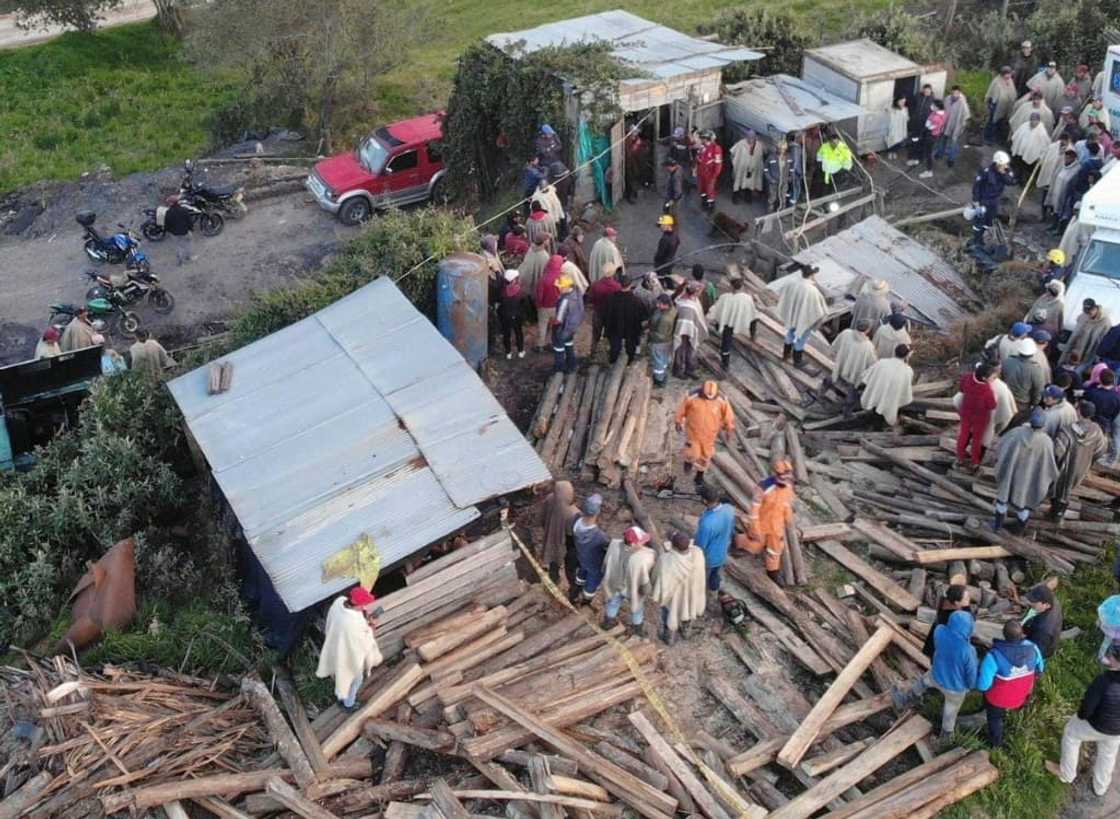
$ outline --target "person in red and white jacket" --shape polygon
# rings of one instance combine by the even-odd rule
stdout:
[[[1002,747],[1005,711],[1021,708],[1028,700],[1038,675],[1044,670],[1044,660],[1039,648],[1032,642],[1024,638],[1022,626],[1018,621],[1012,620],[1004,623],[1003,640],[994,640],[992,647],[981,663],[976,688],[984,693],[988,727],[989,742],[993,748]]]

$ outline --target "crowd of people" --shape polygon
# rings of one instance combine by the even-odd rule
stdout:
[[[159,377],[166,370],[175,365],[175,361],[161,344],[142,328],[135,331],[135,341],[123,355],[106,342],[105,323],[98,319],[91,319],[87,306],[81,306],[71,320],[61,331],[53,324],[46,328],[37,343],[34,353],[34,359],[45,359],[82,349],[100,346],[102,351],[101,367],[103,375],[111,375],[131,369]]]

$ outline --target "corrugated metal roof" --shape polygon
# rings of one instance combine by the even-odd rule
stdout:
[[[980,301],[958,272],[934,252],[902,233],[878,216],[872,216],[855,225],[827,238],[794,256],[797,261],[817,265],[820,269],[818,284],[829,298],[843,298],[845,293],[857,293],[856,279],[862,276],[869,280],[885,279],[890,285],[892,298],[907,302],[907,312],[942,328],[967,314]]]
[[[723,99],[725,121],[742,131],[749,127],[760,134],[768,135],[771,139],[795,130],[802,130],[824,123],[833,123],[858,118],[865,113],[860,106],[832,94],[799,78],[781,74],[750,79],[728,87]],[[791,99],[797,110],[790,103]]]
[[[549,479],[549,472],[488,390],[449,342],[415,309],[388,278],[381,278],[316,314],[241,349],[222,359],[234,365],[233,385],[227,393],[209,396],[206,366],[171,381],[169,387],[253,549],[289,610],[300,611],[350,584],[344,579],[321,583],[321,562],[367,532],[380,549],[384,566],[393,563],[462,527],[480,514],[473,504]]]
[[[882,46],[867,38],[806,50],[805,59],[814,59],[850,78],[858,81],[866,79],[885,78],[892,76],[905,76],[919,74],[922,68],[916,63]]]
[[[613,52],[617,58],[659,78],[666,79],[677,75],[721,68],[733,62],[763,59],[764,54],[752,50],[699,39],[649,21],[623,10],[614,10],[545,24],[523,31],[492,34],[486,38],[487,42],[513,56],[523,53],[531,53],[546,47],[595,42],[607,42],[615,44]]]

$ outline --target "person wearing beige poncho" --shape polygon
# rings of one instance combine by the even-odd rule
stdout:
[[[908,330],[908,323],[904,315],[900,313],[892,313],[883,324],[875,330],[872,340],[876,349],[876,354],[879,359],[888,359],[894,356],[895,349],[901,344],[912,345],[912,340]]]
[[[865,386],[861,398],[861,406],[866,410],[871,410],[884,419],[886,424],[893,427],[897,424],[899,410],[913,401],[912,389],[913,371],[907,362],[911,349],[905,345],[899,345],[891,359],[881,359],[866,372],[862,382]]]
[[[334,677],[335,694],[343,709],[352,711],[356,706],[356,698],[364,678],[375,667],[381,664],[382,659],[369,618],[377,599],[362,586],[356,586],[345,596],[337,597],[328,610],[325,627],[325,636],[316,673],[319,678]]]
[[[791,352],[795,366],[802,362],[804,349],[812,333],[828,313],[827,300],[814,281],[818,269],[810,265],[802,264],[799,271],[792,273],[782,281],[777,311],[786,328],[783,359],[789,359]]]
[[[1052,132],[1055,122],[1055,116],[1040,94],[1032,94],[1025,96],[1016,103],[1008,123],[1012,134],[1019,126],[1028,121],[1032,113],[1038,113],[1042,124],[1048,132]]]
[[[1021,161],[1020,178],[1025,181],[1029,179],[1036,163],[1044,157],[1051,143],[1048,131],[1043,127],[1037,114],[1032,113],[1027,122],[1019,126],[1012,135],[1011,148],[1012,155]]]
[[[604,274],[604,266],[610,263],[612,270],[620,270],[625,274],[625,267],[622,255],[616,243],[617,230],[609,226],[604,229],[604,235],[597,240],[592,247],[588,260],[588,275],[592,283]]]
[[[984,141],[989,144],[998,139],[1006,139],[1007,120],[1010,116],[1018,95],[1011,66],[1004,66],[999,73],[991,81],[985,95],[985,105],[988,113],[988,117],[984,132]]]
[[[855,389],[866,373],[878,360],[875,346],[869,337],[870,325],[868,319],[862,319],[838,335],[831,347],[830,352],[834,360],[832,380],[836,386],[847,394],[844,404],[844,415],[849,414],[856,401],[857,395]]]
[[[653,570],[657,557],[653,549],[649,547],[650,535],[638,526],[632,526],[626,530],[622,540],[614,539],[607,550],[602,584],[606,600],[604,611],[603,628],[608,630],[615,625],[624,602],[628,602],[630,607],[630,633],[639,636],[643,633],[644,610],[646,597],[650,589]]]
[[[673,533],[669,547],[658,558],[654,573],[652,599],[660,605],[660,639],[667,644],[675,642],[678,632],[686,639],[690,636],[691,621],[701,618],[705,611],[707,598],[705,561],[703,552],[684,533]]]

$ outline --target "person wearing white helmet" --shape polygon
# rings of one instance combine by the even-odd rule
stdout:
[[[992,225],[997,217],[1001,198],[1005,187],[1015,183],[1015,179],[1010,170],[1010,157],[1005,151],[995,151],[991,164],[977,173],[972,188],[972,196],[974,207],[983,208],[982,212],[977,214],[972,221],[972,235],[971,246],[976,247],[982,246],[985,233]]]

